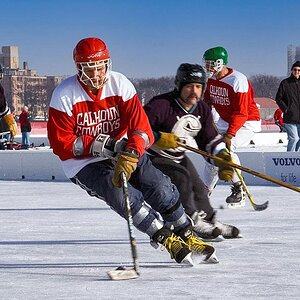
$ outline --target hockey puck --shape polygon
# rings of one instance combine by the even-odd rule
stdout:
[[[224,209],[224,207],[225,206],[221,205],[220,204],[219,209]]]
[[[125,270],[127,269],[123,266],[120,266],[115,269],[117,270]]]

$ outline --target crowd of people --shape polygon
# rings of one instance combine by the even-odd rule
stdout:
[[[180,64],[175,75],[174,89],[154,97],[143,107],[132,83],[122,74],[112,70],[110,54],[105,42],[98,38],[86,38],[79,41],[72,52],[77,73],[66,79],[54,90],[49,107],[49,118],[47,126],[48,138],[54,153],[60,158],[64,172],[69,179],[92,196],[104,200],[121,218],[126,218],[126,210],[123,198],[121,175],[124,174],[128,183],[133,221],[135,227],[149,236],[152,244],[164,246],[177,263],[192,262],[192,253],[200,254],[205,262],[212,263],[218,262],[214,246],[206,241],[213,241],[219,238],[228,239],[240,237],[240,230],[236,226],[219,221],[210,198],[219,179],[231,183],[231,194],[225,199],[229,208],[244,207],[246,194],[239,171],[231,167],[227,163],[241,164],[235,150],[249,143],[255,133],[261,131],[261,122],[259,110],[254,100],[254,93],[251,83],[244,74],[228,66],[228,54],[225,48],[218,46],[206,50],[203,55],[203,65],[186,63]],[[283,114],[283,122],[279,124],[288,134],[288,151],[299,151],[300,142],[299,89],[300,61],[293,64],[291,76],[281,82],[275,99]],[[206,159],[205,168],[200,178],[197,168],[188,157],[182,143],[207,152],[221,160]],[[24,106],[20,119],[23,148],[28,148],[31,128],[28,107]],[[16,124],[7,104],[1,87],[1,97],[0,116],[7,122],[12,138],[16,133]],[[213,111],[217,112],[218,118],[214,118]]]

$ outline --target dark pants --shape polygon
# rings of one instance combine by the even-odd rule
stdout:
[[[210,203],[207,189],[202,181],[199,177],[198,173],[190,159],[186,155],[181,162],[182,163],[177,163],[167,158],[157,157],[151,157],[153,165],[159,169],[164,173],[170,177],[172,182],[175,184],[179,192],[180,196],[179,198],[187,214],[190,215],[197,210],[199,211],[203,210],[207,215],[206,219],[210,219],[213,213],[213,209]]]
[[[128,188],[134,225],[140,230],[151,236],[162,227],[162,221],[159,220],[158,211],[165,223],[171,224],[178,230],[190,224],[178,199],[179,195],[175,186],[171,183],[170,178],[154,167],[146,154],[139,159],[138,167],[131,177],[128,184]],[[84,167],[75,177],[71,178],[72,182],[78,185],[89,193],[89,195],[103,199],[111,208],[124,218],[126,218],[126,211],[122,189],[114,187],[112,183],[115,162],[108,159],[90,164]]]

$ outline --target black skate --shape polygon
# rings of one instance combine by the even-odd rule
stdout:
[[[193,226],[193,230],[202,240],[207,241],[219,241],[224,240],[221,235],[221,230],[212,222],[205,220],[206,214],[204,211],[199,212],[197,211],[191,215],[192,224]]]
[[[178,263],[185,263],[191,265],[193,265],[193,263],[191,255],[192,254],[190,249],[188,245],[178,236],[173,233],[170,229],[163,227],[153,235],[152,240],[153,238],[152,244],[154,243],[158,243],[162,245],[170,254],[171,258],[176,260],[175,261]]]
[[[238,238],[242,237],[240,234],[240,230],[236,227],[232,225],[226,224],[221,222],[216,219],[216,212],[214,212],[212,217],[211,221],[216,227],[220,229],[221,233],[222,236],[226,239]]]
[[[237,182],[232,184],[231,191],[232,191],[231,195],[227,197],[226,201],[228,208],[237,208],[245,206],[245,203],[246,193],[243,187],[241,182]]]
[[[189,225],[178,232],[178,236],[180,236],[189,247],[189,248],[193,253],[194,254],[198,255],[199,254],[204,257],[202,261],[204,263],[218,263],[219,261],[215,253],[215,248],[210,244],[202,241],[192,230],[192,226],[190,225]]]

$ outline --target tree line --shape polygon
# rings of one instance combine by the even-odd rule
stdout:
[[[167,77],[154,78],[142,79],[131,79],[135,87],[143,105],[147,103],[151,98],[159,94],[168,92],[172,90],[175,86],[174,82],[175,78],[171,76]],[[278,77],[270,75],[260,74],[249,77],[249,81],[250,81],[253,87],[255,93],[255,97],[265,97],[275,99],[276,93],[280,83],[283,78]]]

